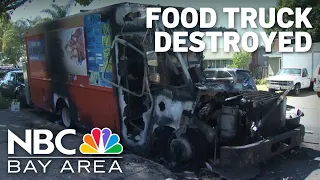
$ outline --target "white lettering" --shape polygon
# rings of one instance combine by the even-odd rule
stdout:
[[[180,47],[180,45],[185,45],[186,43],[186,38],[180,39],[180,37],[186,37],[188,36],[188,32],[173,32],[173,51],[176,52],[188,52],[188,47],[184,46],[186,47]]]
[[[19,173],[20,171],[20,162],[17,160],[8,160],[8,173],[14,173],[12,174],[16,173]],[[17,170],[12,170],[12,168],[14,168]],[[14,163],[16,164],[13,164]]]
[[[293,15],[294,13],[292,9],[290,8],[283,8],[279,9],[279,10],[277,14],[277,21],[279,26],[283,28],[290,28],[294,23],[294,22],[290,20],[286,23],[284,21],[285,17],[284,19],[284,13],[287,13],[289,15]]]
[[[191,33],[190,37],[190,41],[193,43],[198,45],[198,47],[196,47],[192,45],[189,49],[193,52],[200,52],[204,51],[205,47],[205,45],[204,41],[201,40],[196,38],[197,37],[203,38],[204,34],[205,33],[199,32],[194,32],[192,33]]]
[[[257,11],[253,8],[242,8],[241,11],[241,28],[247,28],[247,23],[249,23],[252,28],[257,28],[257,26],[255,22],[255,20],[257,17]]]
[[[265,8],[259,8],[259,22],[261,26],[261,27],[266,28],[270,28],[274,26],[275,22],[275,8],[269,8],[269,19],[267,23],[266,20],[267,22],[266,17]]]
[[[164,26],[168,28],[174,28],[178,26],[179,24],[180,18],[178,10],[175,8],[170,7],[168,8],[167,8],[163,11],[162,16],[162,21]],[[171,24],[169,21],[169,14],[172,13],[173,15],[173,21]]]
[[[253,52],[258,49],[259,43],[259,39],[257,34],[253,32],[245,32],[242,37],[241,43],[242,41],[242,48],[245,50],[243,51],[249,52]],[[248,45],[248,41],[250,37],[252,40],[252,45],[250,48]]]
[[[76,154],[76,150],[75,149],[69,150],[64,148],[62,144],[62,139],[65,135],[69,134],[76,135],[76,130],[74,129],[68,129],[64,130],[60,132],[56,135],[55,141],[55,145],[58,150],[62,153],[66,155],[72,155]]]
[[[25,172],[30,170],[31,172],[31,170],[35,172],[36,174],[37,172],[37,170],[32,161],[33,160],[29,160],[23,172],[23,173],[27,173]]]
[[[46,169],[49,164],[50,164],[52,160],[47,161],[47,163],[45,164],[42,163],[42,161],[38,160],[38,163],[42,166],[43,170],[43,173],[46,173]]]
[[[223,12],[227,12],[228,14],[228,28],[235,28],[235,13],[238,13],[240,11],[239,8],[223,8]]]
[[[98,160],[94,161],[94,173],[105,173],[105,171],[104,170],[98,171],[97,168],[102,168],[105,166],[97,164],[100,163],[105,163],[105,161],[103,160]]]
[[[197,10],[196,10],[193,8],[187,7],[189,8],[184,8],[181,13],[181,24],[186,28],[194,28],[198,23],[198,14]],[[189,18],[188,17],[188,13],[191,13],[192,18],[190,23],[188,22]]]
[[[155,32],[155,52],[166,52],[170,49],[171,45],[171,36],[166,32]],[[162,38],[166,39],[164,41],[165,44],[164,47],[161,47],[162,43],[161,42],[161,38]]]
[[[312,39],[310,34],[306,32],[295,32],[295,52],[305,52],[309,51],[312,45]],[[304,47],[302,47],[302,41],[301,43],[302,37],[304,37],[306,41]]]
[[[110,168],[108,172],[109,173],[114,170],[118,170],[121,174],[122,172],[122,170],[119,165],[116,159],[115,161],[114,159],[113,163]],[[115,164],[117,166],[118,167],[114,168]]]
[[[34,135],[33,148],[34,154],[51,154],[54,150],[54,145],[51,141],[53,137],[53,135],[51,131],[42,129],[37,129],[35,130],[34,131]],[[45,144],[47,147],[46,149],[42,150],[41,151],[40,146],[41,144]],[[40,139],[40,135],[45,135],[45,137],[44,139]]]
[[[153,21],[155,21],[159,20],[159,15],[154,15],[154,13],[159,13],[161,12],[161,8],[159,7],[154,7],[152,8],[146,8],[146,24],[147,28],[153,28]]]
[[[260,32],[260,34],[265,45],[265,48],[266,52],[272,52],[272,44],[277,34],[277,32],[271,32],[269,36],[269,38],[266,33],[267,32]]]
[[[67,160],[66,160],[63,165],[62,169],[61,169],[60,173],[62,173],[66,170],[68,170],[72,172],[73,174],[74,172],[74,171],[69,161]],[[66,167],[67,166],[69,167]]]
[[[21,147],[31,155],[32,155],[32,134],[31,130],[25,130],[25,141],[22,140],[17,136],[10,130],[8,128],[8,154],[12,155],[13,153],[14,155],[14,149],[15,151],[14,145],[15,143],[19,145]]]
[[[90,172],[89,168],[90,166],[90,161],[86,160],[78,160],[78,173],[81,173],[81,169],[84,168],[89,174]]]
[[[240,35],[236,32],[224,32],[224,52],[230,52],[230,46],[232,46],[234,52],[240,52],[240,50],[238,46],[238,44],[240,40]],[[232,38],[234,39],[231,39]]]
[[[312,26],[307,17],[309,13],[310,13],[312,9],[311,7],[307,7],[303,12],[301,12],[301,8],[296,8],[296,13],[295,18],[296,28],[300,28],[302,27],[302,23],[304,23],[305,27],[308,28],[312,28]]]
[[[286,39],[286,37],[288,37],[292,38],[293,36],[293,32],[279,32],[279,52],[293,52],[293,47],[287,47],[285,46],[291,44],[291,39]]]
[[[222,37],[222,32],[206,32],[206,36],[210,36],[211,38],[211,44],[210,42],[211,48],[211,52],[217,52],[218,37]]]
[[[210,8],[200,8],[200,28],[211,28],[215,26],[217,19],[216,11],[214,9]],[[207,22],[207,14],[208,12],[210,19],[209,17],[210,21],[208,22]]]

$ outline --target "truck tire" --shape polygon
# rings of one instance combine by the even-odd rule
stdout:
[[[293,91],[293,93],[296,97],[297,96],[300,94],[301,89],[301,85],[299,84],[295,84]]]
[[[320,99],[320,92],[317,92],[317,95]]]
[[[314,84],[315,83],[311,82],[309,88],[307,88],[311,91],[313,91]]]
[[[74,122],[72,118],[71,119],[71,114],[69,108],[65,103],[61,108],[61,119],[63,124],[65,128],[72,128],[74,124]]]

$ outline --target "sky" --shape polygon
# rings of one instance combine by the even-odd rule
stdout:
[[[80,10],[94,9],[122,2],[131,2],[147,4],[157,4],[170,6],[191,7],[195,8],[206,7],[211,7],[216,11],[217,15],[217,20],[216,27],[226,27],[228,22],[228,18],[227,14],[222,11],[222,8],[227,7],[240,7],[238,8],[252,7],[257,9],[260,8],[267,8],[276,6],[277,0],[163,0],[159,1],[151,0],[124,0],[126,1],[118,0],[94,0],[90,6],[84,7],[78,5],[74,6],[73,5],[69,15],[75,14],[80,12]],[[27,3],[14,11],[11,17],[13,21],[15,21],[21,18],[30,18],[38,16],[46,17],[46,13],[41,13],[41,10],[50,8],[50,4],[52,4],[54,0],[32,0],[32,3]],[[247,31],[252,31],[258,33],[264,30],[260,26],[256,29],[246,28],[248,29],[240,29],[240,17],[236,16],[235,26],[238,31],[240,35]],[[55,0],[55,4],[64,5],[68,3],[68,0]]]

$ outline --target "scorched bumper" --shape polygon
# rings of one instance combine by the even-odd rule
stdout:
[[[267,139],[250,144],[242,146],[225,146],[221,147],[220,152],[220,161],[222,166],[227,167],[243,167],[252,165],[268,159],[273,156],[281,153],[287,150],[300,145],[303,141],[305,132],[305,128],[302,124],[300,126],[292,130]]]

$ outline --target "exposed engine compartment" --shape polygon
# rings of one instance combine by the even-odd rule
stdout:
[[[219,158],[219,153],[218,149],[222,146],[242,146],[259,141],[265,138],[284,132],[285,124],[285,111],[286,103],[284,100],[280,105],[276,105],[280,95],[275,93],[256,91],[235,92],[215,91],[212,89],[205,89],[202,85],[202,90],[198,90],[198,95],[192,109],[184,111],[181,119],[179,128],[173,132],[175,138],[168,139],[169,145],[170,158],[183,163],[191,162],[195,165],[195,159],[201,163],[208,158]],[[260,125],[258,129],[253,130],[254,124],[257,124],[267,116],[266,120]],[[195,146],[200,146],[201,150],[196,150]]]

